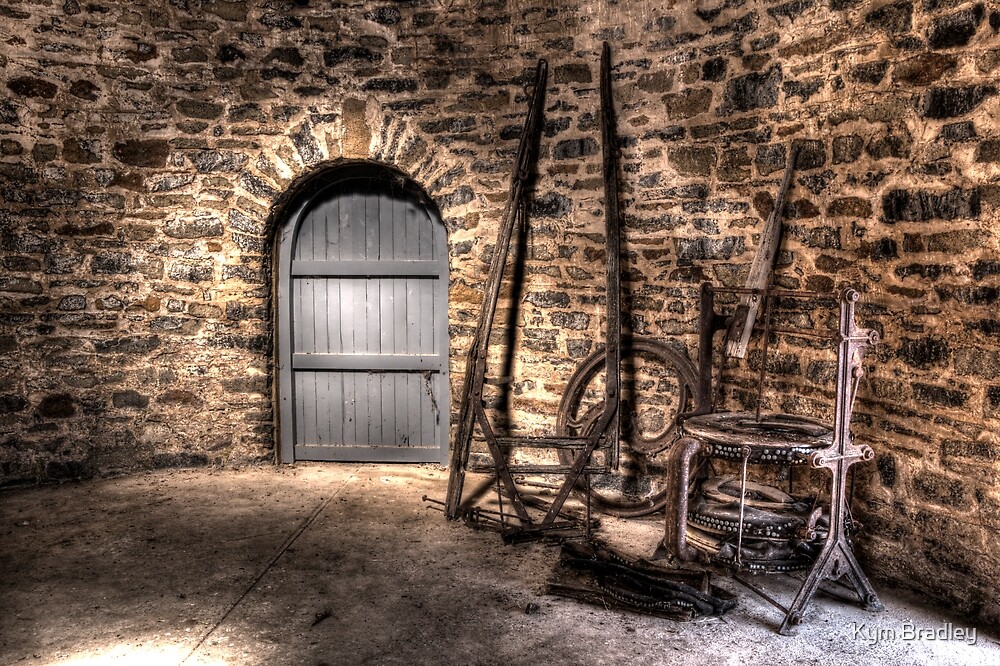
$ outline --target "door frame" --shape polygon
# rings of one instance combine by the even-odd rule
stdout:
[[[438,461],[442,466],[448,463],[450,432],[450,395],[448,315],[448,297],[450,273],[447,231],[436,205],[419,184],[403,172],[389,165],[368,161],[345,161],[325,167],[313,174],[288,197],[284,212],[277,219],[274,241],[275,270],[272,285],[277,305],[273,310],[272,326],[276,340],[275,348],[276,462],[286,464],[295,463],[295,402],[292,360],[293,348],[291,329],[292,306],[290,297],[292,250],[304,214],[311,204],[328,190],[351,180],[380,180],[413,195],[433,224],[439,226],[444,233],[445,243],[440,272],[436,276],[444,307],[440,316],[445,317],[442,356],[444,361],[434,380],[440,392],[435,398],[442,421],[439,425],[438,440]],[[385,462],[426,462],[427,447],[408,449],[404,447],[385,447],[394,453]],[[288,322],[288,331],[283,330],[282,322]]]

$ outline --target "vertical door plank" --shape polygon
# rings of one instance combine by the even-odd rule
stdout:
[[[330,422],[328,406],[330,401],[330,373],[326,372],[314,372],[316,391],[316,437],[315,444],[325,446],[331,444],[330,431]]]
[[[327,306],[323,318],[328,334],[328,353],[345,353],[345,349],[343,337],[343,331],[340,324],[342,313],[342,278],[335,277],[324,280],[327,294]]]
[[[350,260],[355,259],[353,234],[356,232],[354,200],[350,187],[343,187],[338,194],[339,220],[339,255],[342,260]],[[354,329],[352,325],[354,318],[354,299],[353,286],[350,279],[339,279],[340,293],[340,315],[336,326],[343,344],[343,353],[351,353],[355,351]],[[356,421],[354,409],[356,386],[354,373],[341,373],[341,398],[340,406],[344,445],[353,445],[356,441]]]
[[[424,212],[422,208],[417,207],[413,202],[408,205],[410,223],[415,230],[417,235],[418,259],[425,260],[433,260],[433,230],[431,226],[432,222]]]
[[[302,398],[302,417],[301,421],[302,433],[302,441],[299,443],[310,445],[315,444],[316,440],[316,403],[315,380],[315,373],[309,372],[300,372],[299,376],[301,380]]]
[[[331,220],[340,218],[337,209],[337,202],[336,198],[330,198],[323,202],[322,207],[323,214],[322,218],[322,222],[324,241],[322,251],[317,258],[326,261],[334,260],[336,228],[331,224]]]
[[[394,237],[395,231],[393,223],[393,210],[395,203],[395,197],[390,195],[381,197],[378,214],[379,236],[380,240],[379,245],[379,260],[392,260],[396,258],[395,251],[395,242]]]
[[[294,259],[307,260],[312,258],[311,253],[313,245],[313,234],[314,226],[312,222],[312,214],[308,213],[303,219],[296,236],[294,255]]]
[[[403,260],[411,258],[408,253],[407,232],[406,201],[396,198],[393,202],[393,235],[394,259],[399,260]]]
[[[365,193],[365,213],[364,220],[365,242],[365,259],[371,261],[379,261],[379,257],[381,225],[379,211],[383,194],[378,190],[372,190]]]
[[[304,317],[303,309],[304,301],[302,296],[303,280],[295,278],[288,277],[289,289],[289,306],[292,321],[287,323],[286,329],[288,333],[284,329],[281,334],[290,335],[291,344],[291,353],[303,353],[300,327]]]
[[[408,441],[408,399],[407,392],[408,378],[406,374],[396,374],[392,383],[393,421],[394,442],[399,446],[404,446]],[[400,354],[409,352],[406,346],[406,301],[405,278],[394,278],[392,292],[393,310],[391,324],[393,331],[393,353]],[[393,197],[391,214],[393,232],[392,239],[393,249],[392,258],[396,260],[407,259],[407,237],[405,203],[401,197]]]
[[[351,195],[351,205],[354,209],[354,213],[351,217],[351,236],[354,241],[353,259],[365,259],[367,234],[366,233],[368,220],[365,216],[368,199],[366,192],[359,188],[353,188]]]
[[[355,280],[344,278],[339,281],[341,285],[341,316],[337,326],[344,340],[344,353],[353,353],[357,350],[356,341],[352,324],[355,320]],[[350,372],[343,372],[342,376],[343,392],[342,401],[344,432],[344,444],[353,445],[357,440],[355,401],[357,388],[355,374]]]
[[[353,198],[349,190],[345,188],[339,195],[339,234],[340,260],[354,260],[353,251],[354,244],[353,239],[354,228],[353,230],[355,216],[353,204]]]
[[[383,353],[381,346],[381,281],[377,279],[366,279],[365,330],[367,352],[373,354]],[[366,235],[365,258],[369,261],[378,261],[380,254],[380,238],[381,220],[379,212],[382,201],[381,191],[374,188],[365,193],[365,225]],[[374,445],[381,443],[382,435],[382,406],[381,385],[378,373],[367,373],[366,378],[368,417],[368,441]]]
[[[313,327],[314,353],[327,353],[330,349],[330,341],[331,333],[327,325],[328,315],[328,291],[330,279],[319,278],[312,281],[313,285],[313,295],[312,310],[307,316],[311,319]]]
[[[293,372],[293,379],[294,394],[295,434],[295,444],[302,444],[306,443],[305,434],[305,405],[307,401],[305,397],[303,372]]]
[[[295,281],[298,288],[298,301],[296,305],[299,311],[299,317],[296,322],[295,329],[295,348],[302,353],[312,353],[316,352],[314,329],[314,312],[313,307],[315,286],[312,278],[300,278]]]

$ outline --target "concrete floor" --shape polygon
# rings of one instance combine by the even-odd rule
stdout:
[[[973,641],[955,636],[964,624],[893,590],[879,589],[888,611],[874,615],[825,596],[816,600],[796,638],[777,635],[778,612],[728,580],[720,583],[740,595],[740,605],[723,618],[684,623],[611,611],[539,593],[559,551],[542,543],[504,546],[497,535],[450,523],[420,500],[423,494],[443,498],[447,473],[434,466],[300,464],[293,467],[239,470],[169,470],[125,478],[0,492],[0,664],[353,664],[748,664],[1000,664],[998,636],[979,628]],[[635,555],[650,554],[662,530],[659,521],[604,521],[602,538]],[[762,580],[771,590],[780,590],[780,580]]]

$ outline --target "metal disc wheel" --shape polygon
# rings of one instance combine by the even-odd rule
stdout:
[[[674,441],[678,415],[692,407],[697,385],[695,367],[685,354],[654,339],[622,338],[621,357],[621,454],[618,468],[607,473],[590,475],[590,505],[598,511],[620,517],[636,517],[653,513],[665,505],[667,493],[662,452]],[[605,376],[605,351],[601,349],[594,352],[583,361],[569,380],[558,411],[557,432],[561,435],[587,435],[603,411]],[[564,463],[572,462],[572,452],[562,450],[559,455]],[[588,492],[587,481],[581,478],[576,490],[582,494]]]

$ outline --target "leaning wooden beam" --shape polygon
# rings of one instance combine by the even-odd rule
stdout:
[[[547,76],[547,62],[539,59],[527,118],[524,124],[514,165],[508,199],[492,258],[479,320],[467,357],[458,424],[451,454],[449,483],[445,511],[448,519],[458,518],[464,482],[464,476],[470,453],[477,406],[482,407],[482,389],[488,354],[489,341],[513,230],[526,211],[526,196],[536,156],[537,142],[542,120],[544,95]],[[505,466],[500,463],[502,480],[513,491],[513,483]]]
[[[606,264],[606,322],[605,333],[606,355],[606,378],[603,410],[592,430],[587,435],[587,443],[577,454],[567,476],[542,522],[543,527],[552,525],[570,493],[578,482],[593,453],[602,440],[606,439],[610,447],[611,462],[617,466],[619,450],[620,361],[621,357],[621,310],[620,225],[616,121],[611,89],[610,45],[605,41],[602,51],[600,81],[603,167],[605,186]]]
[[[747,289],[758,290],[768,288],[780,244],[782,233],[782,224],[781,217],[787,192],[791,183],[791,178],[797,158],[798,147],[793,143],[790,149],[782,182],[772,211],[762,232],[757,252],[752,262],[746,285]],[[735,312],[726,335],[725,354],[730,357],[744,358],[761,304],[761,296],[757,294],[750,294],[745,296]]]

